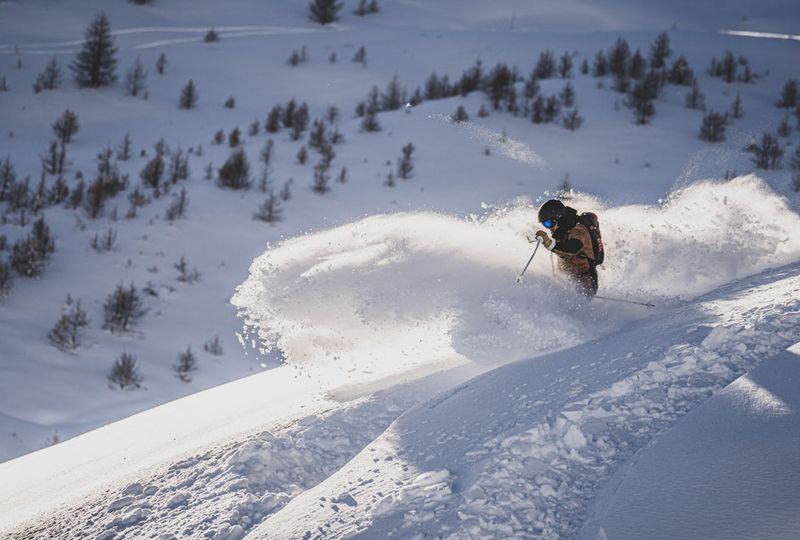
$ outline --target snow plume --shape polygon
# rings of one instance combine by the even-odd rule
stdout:
[[[539,268],[530,268],[522,285],[514,281],[533,249],[525,239],[536,213],[522,205],[479,220],[468,220],[428,213],[403,213],[370,217],[351,224],[287,241],[256,259],[250,270],[250,278],[238,288],[232,301],[266,344],[279,347],[289,363],[306,363],[316,359],[323,360],[375,361],[368,369],[379,369],[379,363],[402,363],[408,368],[437,356],[448,357],[464,352],[472,361],[485,356],[505,359],[570,345],[585,339],[583,325],[573,323],[574,316],[560,307],[565,287],[553,280],[546,250],[539,249]]]
[[[709,291],[725,283],[800,259],[800,217],[790,209],[785,199],[775,194],[757,177],[749,175],[725,182],[706,181],[696,183],[672,193],[660,206],[638,205],[604,209],[598,208],[607,252],[606,263],[600,273],[604,290],[639,298],[668,297],[686,300]]]
[[[461,355],[475,362],[505,361],[577,344],[618,327],[626,321],[647,313],[647,309],[597,300],[586,307],[552,267],[549,253],[541,248],[521,285],[514,282],[533,248],[524,238],[536,229],[534,206],[524,201],[471,221],[427,212],[373,216],[351,224],[286,241],[257,259],[231,301],[267,348],[278,347],[289,364],[302,365],[315,361],[373,371],[386,364],[409,369],[432,358]],[[800,258],[800,239],[789,234],[800,229],[800,218],[759,180],[751,175],[728,182],[700,182],[675,193],[661,206],[638,205],[608,208],[587,196],[578,196],[567,204],[599,213],[606,246],[606,263],[600,270],[601,294],[637,300],[679,300],[699,295],[727,282]]]

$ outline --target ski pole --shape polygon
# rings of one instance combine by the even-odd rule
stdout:
[[[656,307],[654,303],[648,302],[641,302],[623,299],[607,297],[599,295],[595,295],[594,298],[617,302],[626,303],[644,306],[653,308]]]
[[[527,269],[531,263],[537,251],[539,246],[541,243],[541,239],[537,237],[536,246],[530,258],[524,268],[520,274],[516,279],[517,284],[522,282],[522,278]]]

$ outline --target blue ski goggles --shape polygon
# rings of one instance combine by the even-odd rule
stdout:
[[[543,221],[542,220],[542,225],[549,229],[552,229],[556,224],[556,220],[552,219],[547,219]]]

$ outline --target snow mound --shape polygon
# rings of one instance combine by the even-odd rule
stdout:
[[[525,237],[536,229],[534,204],[523,200],[506,208],[496,209],[481,218],[466,219],[431,213],[405,213],[372,216],[353,223],[286,241],[253,261],[248,279],[238,287],[232,301],[244,318],[249,335],[262,343],[265,351],[278,350],[289,364],[327,363],[375,369],[384,361],[412,366],[432,357],[460,354],[474,361],[507,361],[577,344],[620,327],[624,322],[647,313],[646,309],[600,301],[581,307],[581,301],[553,268],[546,250],[540,250],[521,285],[514,282],[532,250]],[[581,194],[567,204],[599,213],[607,252],[605,265],[600,270],[601,294],[638,300],[660,299],[662,304],[692,298],[730,281],[800,258],[800,240],[789,233],[800,229],[800,218],[758,178],[749,175],[727,182],[701,182],[677,191],[660,206],[636,205],[606,208],[601,202]]]

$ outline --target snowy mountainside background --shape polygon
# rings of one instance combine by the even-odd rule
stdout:
[[[144,7],[125,2],[0,1],[0,74],[9,90],[0,93],[0,158],[12,161],[18,177],[37,185],[53,122],[68,107],[79,115],[80,129],[69,146],[65,180],[71,188],[94,175],[97,153],[131,136],[133,157],[115,164],[131,183],[96,219],[60,204],[42,210],[57,246],[40,279],[15,276],[12,291],[0,299],[0,461],[0,476],[7,477],[0,530],[52,536],[71,521],[55,507],[94,512],[84,534],[131,537],[148,533],[283,536],[322,528],[323,535],[405,533],[495,534],[575,535],[598,538],[605,519],[610,531],[644,526],[629,515],[591,510],[594,498],[632,455],[608,441],[619,436],[635,450],[662,435],[692,409],[766,358],[799,341],[795,309],[800,199],[791,184],[791,160],[798,147],[800,115],[775,105],[797,59],[799,10],[791,1],[729,2],[723,12],[712,2],[478,2],[384,0],[377,14],[357,18],[346,1],[339,22],[323,27],[307,19],[307,2],[204,1],[158,0]],[[583,123],[576,131],[493,108],[481,91],[379,113],[380,131],[365,133],[354,110],[375,85],[382,93],[395,75],[410,96],[434,72],[455,81],[480,58],[485,74],[501,61],[526,78],[544,49],[574,59],[570,77],[539,80],[541,96],[557,95],[570,82]],[[745,115],[729,121],[723,143],[697,138],[704,111],[685,108],[687,86],[665,85],[649,125],[639,126],[612,78],[580,73],[579,64],[623,38],[646,56],[654,39],[666,29],[675,58],[686,55],[709,110],[727,111],[739,95]],[[656,310],[599,301],[583,308],[540,251],[521,285],[513,280],[529,257],[537,204],[568,184],[570,205],[599,213],[609,255],[600,273],[601,295],[658,303]],[[497,390],[522,377],[557,377],[565,402],[527,392],[517,408],[494,400],[485,414],[518,415],[517,424],[409,439],[401,435],[413,425],[454,420],[428,417],[426,403],[463,399],[441,391],[514,361],[493,375],[496,386],[468,383],[480,404],[493,395],[520,395],[521,388]],[[343,143],[335,145],[329,192],[312,191],[316,151],[301,165],[296,158],[309,133],[293,141],[287,129],[265,134],[268,111],[291,100],[307,103],[312,121],[336,106]],[[510,486],[489,465],[549,437],[557,442],[540,454],[564,460],[598,459],[602,466],[583,477],[584,488],[534,477],[517,502],[490,499]],[[109,16],[118,53],[120,81],[101,89],[78,89],[66,68],[80,47],[84,28],[101,9]],[[189,157],[190,177],[128,219],[128,196],[159,140]],[[591,426],[584,399],[626,400],[638,394],[654,425],[637,438]],[[103,328],[103,303],[118,283],[148,289],[145,315],[132,331],[114,334]],[[222,189],[205,173],[220,168],[233,149],[211,139],[239,127],[255,181],[247,192]],[[63,352],[47,340],[69,294],[87,310],[89,321],[76,351]],[[259,189],[259,153],[269,138],[274,144],[269,187],[290,191],[274,224],[252,218],[267,195]],[[756,169],[745,146],[786,119],[792,130],[778,139],[784,154],[780,169]],[[350,489],[377,453],[397,461],[396,487]],[[706,70],[727,51],[746,58],[757,77],[750,83],[726,83]],[[136,391],[111,388],[106,376],[121,353],[134,354],[143,383]],[[6,239],[0,262],[31,229],[31,217],[5,209],[0,232]],[[123,78],[138,56],[147,70],[146,98],[124,95]],[[30,85],[53,57],[64,71],[61,88],[34,93]],[[460,441],[434,468],[396,457],[398,439],[409,453],[437,455],[437,445]],[[607,373],[601,360],[574,359],[571,347],[604,348],[607,359],[626,365]],[[198,360],[190,382],[178,380],[173,366],[189,346]],[[409,142],[415,146],[413,178],[397,179],[397,160]],[[182,187],[189,196],[187,216],[172,221],[164,214]],[[191,78],[200,93],[196,109],[178,109],[179,92]],[[116,235],[114,250],[99,253],[91,241],[111,231]],[[191,283],[178,281],[181,256],[200,277]],[[532,507],[543,511],[514,523],[502,517]],[[420,510],[418,493],[438,493],[431,508]],[[203,346],[218,336],[224,353],[210,355]],[[292,67],[286,59],[305,47],[308,60]],[[665,337],[650,331],[666,321],[677,321]],[[638,412],[616,411],[624,430]],[[555,375],[563,362],[578,366],[575,374]],[[451,122],[459,105],[470,115],[467,122]],[[120,496],[111,506],[99,494],[107,488]],[[169,60],[163,76],[154,67],[161,53]],[[546,484],[568,503],[555,508]],[[362,45],[367,51],[365,64],[350,61]],[[651,383],[626,386],[632,372]],[[203,42],[212,27],[221,40]],[[466,407],[465,422],[482,410]],[[737,316],[723,317],[720,302]],[[312,508],[320,496],[333,503]]]

